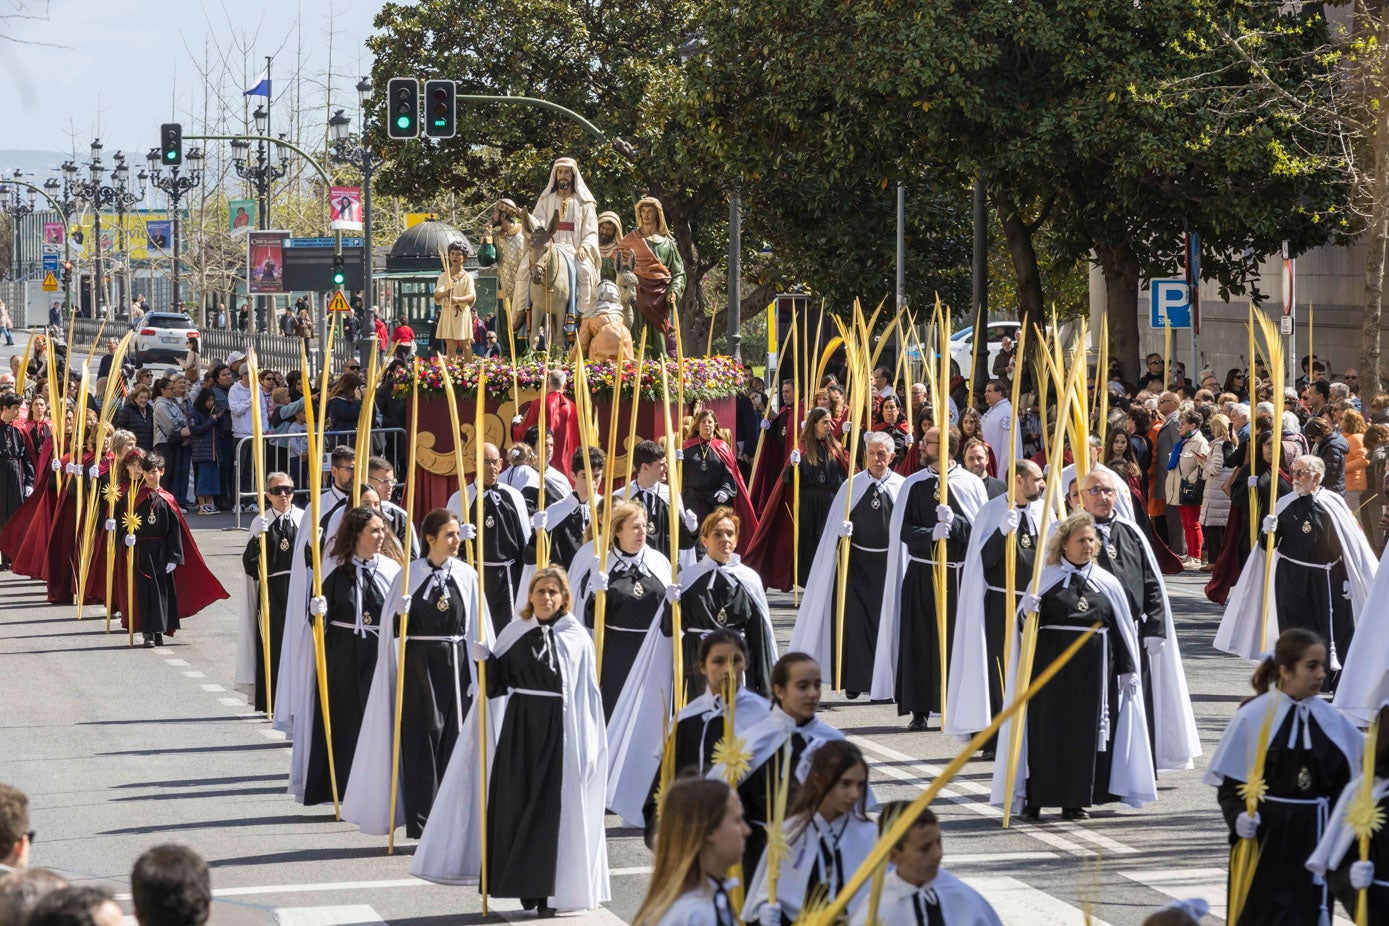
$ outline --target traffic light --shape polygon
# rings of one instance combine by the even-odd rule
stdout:
[[[333,258],[332,269],[332,282],[334,286],[341,288],[345,283],[345,264],[343,255],[339,254],[335,254]]]
[[[451,80],[429,80],[424,83],[426,107],[424,134],[432,138],[453,138],[456,133],[456,84]]]
[[[174,166],[181,165],[183,161],[183,141],[181,124],[175,123],[161,124],[160,137],[161,164],[165,166]]]
[[[419,137],[419,85],[417,79],[396,77],[388,80],[387,111],[388,138],[411,139]]]

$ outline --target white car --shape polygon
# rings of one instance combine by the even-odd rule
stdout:
[[[182,360],[187,352],[187,342],[189,338],[197,339],[201,336],[190,316],[182,313],[152,311],[145,314],[140,320],[134,341],[137,362],[143,364],[152,361]]]
[[[988,357],[986,365],[989,377],[992,378],[993,362],[1002,349],[1002,338],[1006,336],[1012,341],[1016,342],[1020,326],[1018,322],[990,320],[987,328],[988,342]],[[973,358],[974,342],[974,333],[972,325],[960,329],[952,333],[950,350],[952,360],[961,371],[969,370]]]

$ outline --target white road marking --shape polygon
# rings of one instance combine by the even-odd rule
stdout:
[[[182,673],[184,677],[191,678],[204,678],[205,674],[199,671],[186,671]]]
[[[1224,920],[1227,914],[1227,870],[1223,868],[1189,868],[1185,869],[1166,869],[1146,871],[1119,871],[1121,876],[1174,899],[1201,898],[1209,902],[1211,916]],[[1335,913],[1340,909],[1331,897],[1333,908],[1333,922],[1338,926],[1354,926],[1353,921]]]
[[[215,684],[204,684],[200,686],[205,692],[219,692],[227,690],[223,686]]]
[[[969,876],[961,879],[985,897],[1003,922],[1013,926],[1054,926],[1061,923],[1082,923],[1083,911],[1040,890],[1011,877]],[[1106,921],[1092,917],[1083,921],[1092,926],[1110,926]]]
[[[385,924],[379,915],[370,905],[336,905],[335,906],[276,908],[274,912],[274,922],[280,926],[367,926],[367,924]]]
[[[188,666],[189,664],[186,660],[175,658],[167,658],[165,661],[167,665],[174,666]]]
[[[219,703],[225,706],[244,707],[245,703],[243,699],[234,697],[228,697],[226,698],[219,698],[217,699]]]
[[[1093,855],[1092,851],[1057,835],[1058,831],[1091,843],[1111,854],[1128,855],[1139,855],[1139,850],[1101,833],[1093,831],[1083,826],[1052,817],[1039,824],[1022,825],[1018,830],[1054,847],[1081,856]],[[919,763],[913,757],[863,737],[849,734],[848,739],[861,747],[877,753],[900,764],[895,766],[875,765],[876,770],[899,780],[912,780],[919,777],[934,779],[944,771],[943,767]],[[981,815],[1002,819],[1002,810],[989,804],[990,787],[977,782],[957,778],[941,791],[942,798]],[[983,800],[971,800],[977,796]],[[911,770],[915,775],[905,774]]]

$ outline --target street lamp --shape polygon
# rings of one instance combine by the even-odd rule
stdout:
[[[123,306],[129,303],[130,288],[129,271],[129,256],[126,238],[127,231],[125,217],[131,206],[143,200],[146,192],[146,182],[148,175],[143,170],[136,176],[139,183],[138,190],[131,190],[129,169],[124,154],[118,151],[112,160],[116,163],[111,173],[112,187],[114,192],[113,201],[118,217],[118,244],[124,265],[122,274],[117,278],[120,284],[117,304]]]
[[[36,194],[30,189],[26,200],[20,186],[16,184],[0,187],[0,210],[12,216],[11,233],[13,247],[12,274],[17,275],[20,261],[20,241],[19,226],[22,219],[34,211]],[[11,179],[20,180],[25,175],[16,168]],[[4,178],[0,178],[1,185]]]
[[[351,120],[339,109],[328,121],[333,160],[356,168],[362,175],[363,237],[363,300],[359,342],[359,349],[365,361],[370,342],[375,336],[374,289],[372,271],[372,210],[371,187],[373,173],[380,162],[369,144],[367,130],[367,115],[373,87],[369,77],[364,77],[356,84],[361,122],[359,137],[354,141],[350,130]]]
[[[257,134],[263,138],[257,143],[254,163],[247,158],[251,143],[245,140],[235,140],[231,142],[233,150],[233,165],[238,177],[250,183],[258,199],[259,229],[264,230],[270,228],[270,192],[272,184],[286,175],[288,168],[288,159],[282,148],[278,165],[272,164],[264,136],[269,132],[270,121],[268,98],[265,104],[257,107],[252,116]],[[256,329],[263,332],[268,326],[267,306],[267,296],[257,296]]]
[[[118,195],[115,187],[102,183],[106,168],[101,162],[102,145],[99,139],[92,142],[90,148],[90,159],[87,165],[89,178],[86,182],[77,179],[80,168],[70,161],[61,166],[65,177],[65,194],[70,195],[72,199],[90,205],[94,216],[94,267],[92,297],[93,310],[99,315],[104,291],[103,280],[101,225],[101,215],[104,208],[115,203]]]
[[[171,239],[171,301],[172,311],[182,311],[180,288],[180,236],[181,218],[179,205],[182,198],[201,183],[203,175],[201,167],[202,154],[200,149],[195,147],[185,154],[186,173],[177,165],[171,166],[166,177],[158,148],[150,149],[146,156],[149,167],[148,176],[152,185],[168,196],[172,230]]]

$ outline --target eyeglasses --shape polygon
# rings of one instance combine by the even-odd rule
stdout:
[[[386,479],[378,477],[373,477],[368,480],[374,484],[389,488],[394,488],[398,483],[393,479]]]
[[[273,496],[285,496],[292,495],[295,490],[293,486],[289,485],[279,485],[265,489],[267,494]]]
[[[1115,495],[1115,490],[1111,488],[1099,487],[1098,486],[1084,491],[1092,497],[1110,497]]]
[[[25,834],[28,840],[31,845],[35,842],[36,838],[36,830],[30,830]]]
[[[361,370],[360,365],[350,365],[345,367],[345,371],[352,372],[356,372]]]
[[[1312,475],[1314,471],[1303,468],[1294,468],[1291,474],[1295,477]]]

